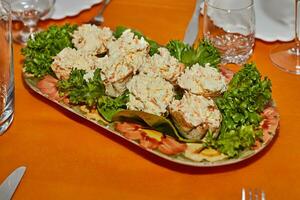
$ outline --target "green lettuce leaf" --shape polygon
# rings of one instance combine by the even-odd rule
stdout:
[[[144,124],[154,129],[155,130],[178,139],[179,141],[190,142],[190,140],[184,138],[179,134],[174,126],[171,122],[171,121],[164,117],[144,112],[140,111],[127,110],[123,110],[119,112],[118,112],[112,117],[112,121],[133,121],[135,122]]]
[[[116,98],[114,98],[107,96],[102,96],[98,99],[97,108],[98,112],[108,121],[111,122],[114,115],[120,111],[121,111],[127,108],[126,104],[129,100],[129,94],[130,93],[126,92],[124,94]]]

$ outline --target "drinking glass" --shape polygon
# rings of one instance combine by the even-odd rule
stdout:
[[[11,22],[11,12],[10,7],[9,0],[0,0],[0,46],[1,44],[0,53],[0,135],[7,130],[11,123],[13,119],[14,109],[14,79],[13,56],[12,45]]]
[[[246,62],[251,55],[253,51],[254,44],[255,38],[255,13],[254,9],[253,0],[205,0],[204,5],[204,13],[203,30],[204,38],[210,40],[215,47],[220,50],[221,56],[221,62],[224,64],[231,63],[238,64],[242,64]]]
[[[270,54],[270,58],[273,63],[279,68],[287,72],[295,74],[300,75],[300,27],[299,22],[300,22],[299,18],[300,16],[299,12],[300,0],[295,0],[295,38],[293,42],[293,43],[282,44],[278,46],[271,50]]]
[[[11,7],[13,16],[18,20],[22,21],[23,25],[24,25],[23,28],[14,38],[15,41],[21,44],[26,44],[27,40],[35,35],[33,34],[39,31],[39,30],[37,26],[39,19],[48,14],[54,6],[55,0],[10,0],[11,2]]]

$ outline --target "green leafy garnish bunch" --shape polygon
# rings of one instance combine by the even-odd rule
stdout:
[[[32,74],[36,77],[40,78],[48,74],[55,76],[50,66],[52,62],[52,57],[56,55],[63,49],[67,47],[73,47],[72,41],[72,37],[71,35],[77,27],[77,25],[66,24],[66,25],[60,27],[56,26],[51,26],[45,31],[40,32],[35,34],[34,38],[30,39],[27,43],[26,47],[22,48],[21,52],[25,56],[24,67],[26,73]]]
[[[212,66],[217,67],[217,66],[220,62],[221,59],[219,51],[207,40],[204,40],[200,41],[198,45],[193,47],[178,40],[171,40],[166,46],[169,51],[170,51],[171,55],[178,59],[181,63],[185,64],[185,66],[190,67],[195,64],[197,63],[201,66],[203,66],[208,63]]]
[[[113,115],[117,112],[121,110],[126,109],[126,104],[128,101],[128,93],[125,93],[117,98],[113,98],[105,95],[105,87],[101,79],[100,68],[95,70],[93,78],[89,79],[88,81],[84,79],[84,75],[86,74],[85,70],[73,69],[68,79],[66,80],[60,80],[57,85],[59,91],[61,96],[67,96],[71,104],[76,105],[85,105],[91,108],[96,108],[99,112],[107,121],[111,121]]]
[[[88,105],[86,106],[92,107],[96,105],[98,98],[104,95],[105,93],[105,89],[101,79],[100,73],[100,69],[95,70],[93,78],[88,81],[87,82],[84,78],[85,70],[73,69],[68,79],[66,80],[61,80],[59,81],[57,86],[61,96],[67,95],[69,97],[70,103],[78,105],[79,104]]]
[[[228,89],[223,96],[216,99],[216,103],[222,114],[223,119],[222,122],[219,137],[215,139],[209,136],[206,138],[207,144],[219,149],[223,153],[231,157],[238,156],[241,151],[254,145],[255,141],[262,136],[262,131],[259,125],[262,119],[260,114],[268,103],[271,101],[271,82],[268,78],[261,79],[261,75],[257,69],[255,64],[245,64],[241,70],[235,74],[228,87]]]

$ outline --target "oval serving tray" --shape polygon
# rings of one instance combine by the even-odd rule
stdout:
[[[181,154],[173,155],[167,155],[157,150],[153,150],[148,148],[142,147],[137,141],[129,139],[114,129],[112,125],[114,123],[107,123],[107,124],[91,119],[84,115],[84,114],[77,106],[71,107],[65,103],[54,100],[50,98],[45,94],[40,91],[36,85],[37,83],[37,79],[26,75],[27,74],[23,73],[23,78],[25,82],[34,92],[55,103],[61,107],[86,120],[93,123],[102,128],[108,131],[112,134],[114,134],[122,138],[155,155],[172,162],[184,165],[196,167],[209,167],[222,166],[237,163],[252,157],[260,152],[264,149],[269,145],[276,135],[278,130],[271,134],[269,139],[260,145],[257,149],[243,151],[238,158],[226,158],[222,160],[214,161],[196,161],[189,159]]]

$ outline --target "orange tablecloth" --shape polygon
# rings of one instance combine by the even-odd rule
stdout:
[[[208,168],[193,168],[170,163],[154,156],[111,134],[75,116],[35,94],[28,89],[21,78],[22,58],[19,45],[15,45],[15,67],[16,95],[15,118],[11,127],[0,139],[0,182],[4,179],[12,170],[21,165],[27,166],[27,170],[18,189],[14,195],[14,199],[119,199],[127,200],[140,199],[174,199],[178,200],[199,199],[240,199],[240,191],[242,187],[262,188],[266,191],[268,199],[300,199],[300,137],[299,133],[300,127],[300,76],[291,75],[281,71],[271,64],[268,56],[269,50],[277,44],[257,41],[252,59],[256,62],[261,72],[272,80],[273,86],[273,96],[276,101],[281,117],[280,131],[279,135],[269,148],[253,158],[240,163],[224,167]],[[172,39],[183,39],[184,31],[193,12],[195,1],[173,0],[113,0],[105,12],[105,26],[114,27],[118,25],[123,25],[139,29],[151,38],[163,44]],[[48,20],[41,23],[42,26],[72,22],[80,23],[85,22],[97,12],[101,5],[96,5],[90,10],[83,12],[78,16],[58,21]]]

